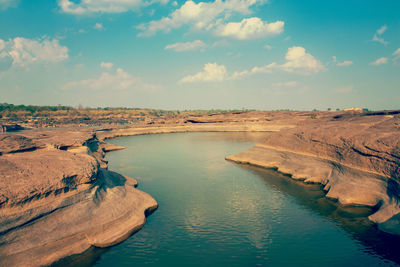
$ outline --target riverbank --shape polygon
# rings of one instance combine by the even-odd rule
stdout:
[[[343,205],[370,206],[375,212],[368,218],[378,225],[380,229],[386,232],[399,235],[400,231],[399,209],[400,175],[400,117],[396,115],[373,115],[366,116],[337,117],[323,123],[319,122],[310,123],[304,126],[285,130],[268,135],[264,141],[245,151],[235,155],[228,156],[227,159],[235,162],[248,164],[266,168],[275,168],[279,171],[291,175],[292,179],[302,180],[307,183],[318,183],[323,185],[326,197],[334,199]]]
[[[125,136],[180,132],[212,132],[259,131],[265,133],[267,139],[249,150],[227,158],[234,161],[270,168],[277,168],[297,179],[324,184],[328,197],[333,198],[346,205],[365,205],[374,207],[377,212],[371,215],[370,219],[375,222],[385,231],[398,234],[400,228],[396,218],[400,212],[397,202],[399,196],[397,172],[398,168],[399,126],[399,114],[369,114],[349,112],[283,112],[245,112],[187,117],[180,121],[159,123],[103,126],[87,128],[39,130],[0,135],[0,171],[3,177],[0,184],[0,230],[1,234],[0,263],[7,265],[25,265],[36,266],[49,264],[69,255],[81,253],[92,246],[103,247],[110,246],[122,241],[145,223],[145,212],[157,207],[156,201],[149,195],[136,189],[134,180],[108,170],[105,152],[121,148],[108,145],[103,140]]]
[[[137,189],[137,180],[108,170],[104,152],[122,148],[109,145],[99,140],[90,129],[36,131],[0,136],[0,170],[2,179],[0,185],[0,266],[39,266],[48,265],[70,255],[82,253],[92,247],[105,247],[114,245],[124,240],[144,225],[146,214],[157,208],[157,203],[150,195]]]

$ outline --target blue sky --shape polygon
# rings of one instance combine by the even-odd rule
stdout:
[[[258,109],[295,109],[300,110],[357,107],[375,109],[399,109],[400,98],[400,1],[320,1],[268,0],[185,1],[163,0],[0,0],[0,102],[47,105],[119,106],[171,109],[251,108]]]

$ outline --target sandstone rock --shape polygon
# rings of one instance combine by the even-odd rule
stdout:
[[[93,246],[100,247],[112,246],[124,240],[131,234],[141,228],[145,221],[145,212],[157,208],[157,203],[153,198],[144,192],[135,189],[136,182],[129,178],[124,177],[118,174],[101,169],[95,183],[79,185],[76,189],[54,196],[50,196],[46,199],[42,199],[19,208],[8,208],[0,210],[1,221],[7,221],[7,224],[3,224],[0,241],[0,266],[37,266],[48,265],[67,256],[81,253]]]
[[[263,142],[246,151],[227,157],[228,160],[269,168],[276,168],[280,171],[291,175],[295,179],[300,179],[306,182],[319,183],[323,184],[328,197],[336,199],[344,205],[364,205],[376,207],[377,212],[368,217],[373,221],[379,224],[383,230],[393,233],[400,233],[399,215],[400,211],[399,203],[400,195],[400,156],[399,150],[400,144],[400,115],[394,115],[368,116],[362,115],[343,116],[321,119],[296,127],[269,134]]]
[[[8,135],[0,135],[0,155],[10,153],[12,153],[30,151],[34,150],[42,146],[41,144],[35,143],[32,139],[19,135],[12,135],[6,134]]]
[[[103,148],[92,129],[62,130],[25,132],[18,135],[0,135],[0,226],[0,266],[37,266],[48,265],[67,256],[81,253],[93,246],[102,247],[111,246],[125,239],[145,223],[145,212],[157,208],[157,202],[149,195],[136,189],[137,182],[133,179],[107,170],[107,162]]]

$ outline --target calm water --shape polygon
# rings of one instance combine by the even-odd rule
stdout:
[[[398,238],[380,232],[365,218],[370,211],[364,208],[340,208],[335,203],[324,198],[320,187],[297,182],[272,170],[262,170],[235,164],[224,160],[225,156],[242,151],[252,146],[260,136],[248,135],[241,133],[190,133],[182,134],[148,135],[111,140],[110,143],[129,147],[124,150],[107,154],[110,169],[135,178],[139,181],[139,188],[155,197],[160,207],[149,217],[144,228],[121,244],[108,249],[94,249],[74,259],[71,265],[98,266],[205,266],[355,266],[393,266],[400,262],[400,243]]]

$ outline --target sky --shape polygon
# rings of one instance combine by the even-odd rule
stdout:
[[[303,110],[359,107],[375,110],[400,108],[400,0],[373,1],[367,0],[306,0],[217,0],[213,1],[137,0],[0,0],[0,103],[105,107],[127,107],[173,109],[252,109],[271,110],[282,109]]]

